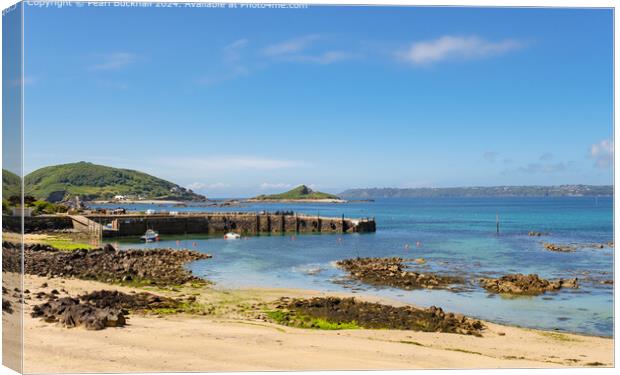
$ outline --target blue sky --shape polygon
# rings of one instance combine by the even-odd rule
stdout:
[[[303,183],[333,193],[352,187],[392,187],[555,184],[568,183],[611,184],[613,151],[612,10],[375,7],[331,7],[299,9],[108,8],[101,7],[27,8],[25,12],[25,172],[47,165],[84,160],[102,164],[142,170],[193,188],[212,197],[243,196],[278,191]]]

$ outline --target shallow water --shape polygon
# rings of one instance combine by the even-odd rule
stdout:
[[[143,247],[168,247],[191,248],[212,254],[213,259],[193,263],[188,266],[196,275],[203,276],[225,287],[254,286],[304,288],[327,291],[348,291],[389,297],[422,306],[437,305],[448,311],[458,312],[495,322],[531,327],[609,336],[613,335],[613,286],[600,284],[601,280],[613,279],[613,249],[583,248],[571,253],[551,253],[542,247],[542,242],[565,243],[605,243],[613,240],[613,199],[608,198],[567,197],[563,198],[484,198],[380,199],[374,202],[360,202],[345,204],[257,204],[232,207],[185,207],[130,205],[126,208],[141,210],[147,209],[185,211],[235,211],[288,210],[325,216],[376,217],[378,232],[369,234],[265,235],[229,241],[216,237],[190,235],[163,238],[159,243],[139,245]],[[342,285],[343,272],[333,266],[335,261],[356,256],[426,258],[427,264],[414,266],[421,270],[466,276],[471,282],[464,291],[426,290],[407,291],[391,288]],[[487,293],[474,282],[480,276],[499,276],[513,272],[536,273],[545,278],[576,277],[580,278],[580,288],[534,297],[508,298]],[[527,237],[529,230],[549,232],[547,237]],[[119,244],[122,248],[136,247],[136,241],[124,241]],[[496,233],[496,213],[500,218],[500,235]]]

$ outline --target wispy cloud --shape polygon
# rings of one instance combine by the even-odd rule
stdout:
[[[293,185],[292,184],[284,183],[272,183],[264,182],[259,186],[261,190],[280,189],[288,189],[293,187]]]
[[[326,65],[354,58],[355,55],[353,53],[342,51],[326,51],[328,52],[321,53],[314,55],[298,55],[290,56],[288,60],[290,61],[305,62],[318,64],[322,65]]]
[[[417,65],[421,65],[434,63],[449,59],[462,59],[481,58],[498,55],[524,47],[523,43],[513,39],[507,39],[499,41],[489,41],[476,36],[453,36],[447,35],[433,40],[421,41],[413,43],[407,50],[397,52],[398,57],[407,62]]]
[[[225,189],[230,187],[230,185],[229,184],[221,183],[222,182],[214,183],[209,183],[195,182],[188,185],[187,184],[187,188],[194,190],[204,190],[208,189],[210,190],[221,189]]]
[[[215,67],[213,71],[197,79],[197,83],[204,85],[214,85],[241,77],[249,75],[252,69],[249,68],[247,63],[244,58],[244,50],[249,46],[249,40],[245,38],[240,38],[226,45],[221,49],[220,54],[221,64]]]
[[[241,65],[237,65],[228,68],[225,72],[218,74],[214,74],[206,75],[198,79],[198,83],[206,85],[212,85],[248,75],[251,71],[246,67]]]
[[[484,159],[489,162],[494,163],[495,163],[499,156],[499,153],[491,151],[488,151],[483,153],[483,159]]]
[[[247,38],[243,38],[234,41],[223,48],[224,59],[229,62],[235,62],[240,60],[242,51],[246,48],[249,42]]]
[[[544,161],[547,162],[553,160],[554,156],[553,154],[549,153],[543,153],[539,158],[540,161]]]
[[[134,63],[137,59],[137,55],[127,52],[115,52],[102,55],[101,58],[102,61],[98,63],[91,66],[90,67],[91,70],[107,71],[119,70],[128,66]]]
[[[604,139],[597,143],[591,145],[590,148],[589,157],[595,160],[595,166],[601,168],[605,168],[609,167],[613,165],[614,153],[614,142],[608,139]]]
[[[279,61],[307,63],[326,65],[354,58],[356,55],[351,52],[337,49],[325,50],[324,46],[317,42],[322,42],[326,39],[317,34],[311,34],[277,43],[267,46],[261,50],[261,54],[266,57]]]
[[[198,171],[211,171],[234,170],[275,170],[310,166],[313,164],[303,161],[267,158],[248,156],[222,156],[218,157],[196,158],[191,157],[185,158],[166,159],[161,161],[162,165],[183,169],[188,168]]]
[[[519,174],[553,174],[567,172],[573,170],[575,166],[575,162],[571,161],[565,162],[558,162],[554,163],[544,162],[535,162],[526,164],[513,169],[503,171],[502,174],[505,175],[516,173]]]
[[[274,57],[293,54],[298,53],[303,51],[313,43],[319,39],[319,35],[313,34],[291,39],[281,42],[270,45],[262,49],[262,54],[268,56]]]

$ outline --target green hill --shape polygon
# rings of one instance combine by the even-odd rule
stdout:
[[[130,199],[150,199],[196,201],[204,201],[205,197],[173,183],[135,170],[121,169],[84,162],[78,162],[41,168],[25,176],[25,194],[50,201],[58,201],[75,196],[80,196],[83,200],[110,199],[117,195],[123,195]]]
[[[261,195],[253,199],[260,200],[311,200],[330,199],[339,200],[339,197],[331,194],[320,192],[316,192],[304,185],[301,185],[291,190],[280,194],[268,195]]]
[[[7,199],[12,196],[20,196],[20,186],[21,184],[20,177],[16,174],[5,169],[2,169],[2,193],[3,199]]]

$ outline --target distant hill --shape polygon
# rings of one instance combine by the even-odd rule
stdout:
[[[314,191],[305,185],[301,185],[286,192],[280,194],[266,195],[260,195],[252,199],[254,200],[326,200],[341,200],[338,196],[326,193]]]
[[[5,169],[2,169],[2,193],[3,199],[7,199],[12,196],[19,196],[21,192],[20,191],[21,180],[18,175]]]
[[[556,186],[505,186],[483,187],[464,187],[442,188],[408,188],[404,189],[396,188],[368,188],[350,189],[343,192],[339,195],[347,199],[401,198],[416,197],[551,197],[574,196],[613,196],[613,186],[609,185],[598,186],[596,185],[558,185]]]
[[[110,199],[117,195],[123,195],[129,198],[193,201],[203,201],[207,198],[171,182],[134,170],[116,168],[84,162],[73,163],[51,166],[39,169],[25,176],[25,194],[51,201],[59,201],[68,197],[79,196],[84,200]]]

